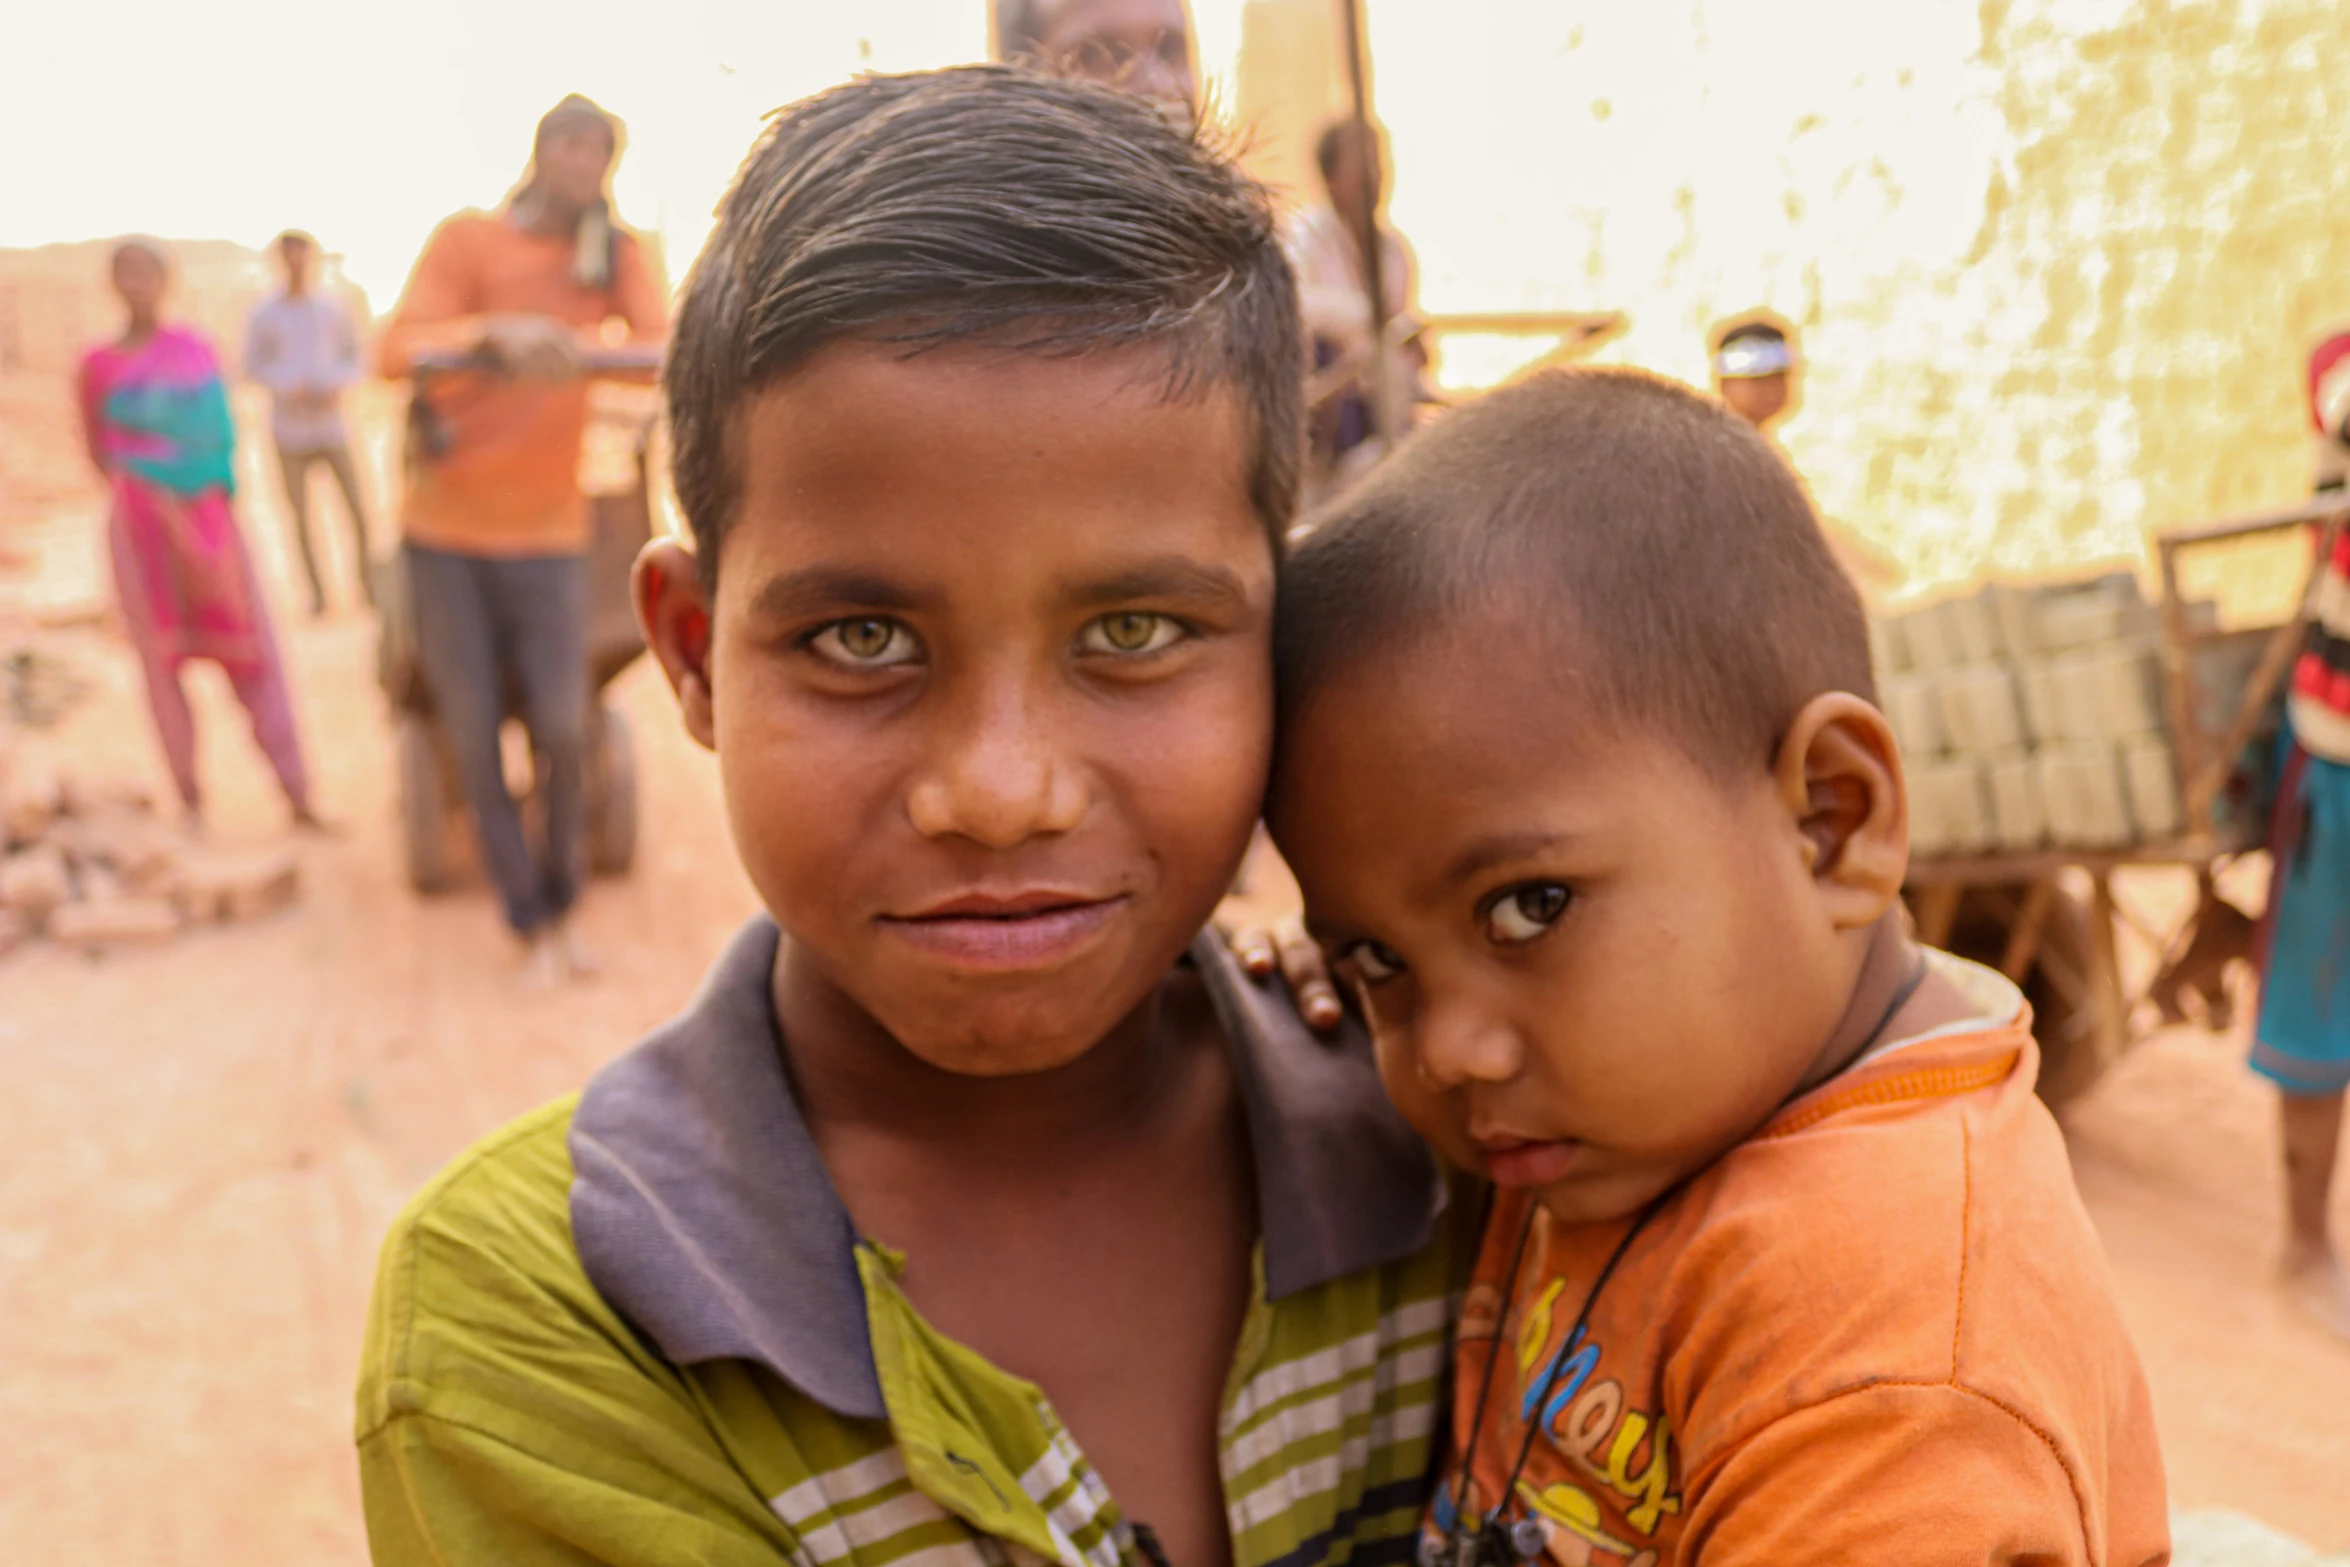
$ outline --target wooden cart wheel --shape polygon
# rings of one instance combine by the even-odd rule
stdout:
[[[420,894],[430,895],[445,891],[455,883],[458,868],[451,817],[461,813],[461,805],[451,787],[432,722],[420,714],[405,711],[398,716],[395,743],[403,856],[409,884]]]
[[[610,877],[626,876],[634,863],[638,830],[638,788],[633,733],[625,714],[609,705],[600,710],[589,787],[589,863],[594,875]]]
[[[2020,986],[2034,1013],[2033,1031],[2042,1055],[2037,1090],[2052,1110],[2079,1096],[2095,1083],[2109,1063],[2098,1046],[2089,914],[2078,899],[2049,885],[2038,896],[2041,908],[2037,939],[2030,946]],[[2028,885],[1968,887],[1958,901],[1945,947],[1955,954],[1999,970],[2011,954],[2011,938],[2019,913],[2035,895]]]

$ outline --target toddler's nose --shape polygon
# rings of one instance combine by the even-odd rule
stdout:
[[[1516,1031],[1503,1014],[1472,997],[1424,1000],[1414,1034],[1419,1074],[1430,1087],[1443,1091],[1475,1083],[1500,1083],[1515,1077],[1521,1069],[1524,1054]]]

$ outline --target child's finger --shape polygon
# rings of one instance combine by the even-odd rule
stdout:
[[[1280,969],[1300,1013],[1309,1026],[1321,1032],[1336,1028],[1343,1016],[1343,1009],[1329,973],[1327,961],[1319,945],[1296,924],[1281,927],[1275,934]]]
[[[1248,925],[1233,930],[1227,934],[1227,944],[1244,971],[1252,977],[1260,979],[1274,975],[1278,965],[1273,933],[1264,926]]]

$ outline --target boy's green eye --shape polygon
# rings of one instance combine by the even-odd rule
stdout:
[[[1089,623],[1081,635],[1081,644],[1086,651],[1130,656],[1155,652],[1173,644],[1184,634],[1184,627],[1169,616],[1152,612],[1126,611],[1104,615]]]
[[[1565,913],[1571,901],[1571,893],[1564,885],[1553,882],[1537,882],[1510,889],[1494,900],[1486,912],[1487,931],[1493,940],[1506,944],[1521,944],[1536,939]]]
[[[809,647],[834,662],[867,669],[898,666],[913,661],[919,654],[919,645],[909,629],[897,621],[881,617],[855,617],[823,627],[810,640]]]
[[[1354,942],[1340,954],[1341,961],[1352,966],[1366,984],[1380,983],[1401,973],[1405,966],[1400,956],[1377,942],[1367,941]]]

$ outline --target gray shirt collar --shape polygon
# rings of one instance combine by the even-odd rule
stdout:
[[[597,1073],[583,1093],[568,1137],[575,1173],[569,1201],[576,1247],[593,1285],[678,1365],[729,1357],[755,1361],[844,1417],[884,1417],[854,1255],[855,1231],[798,1110],[781,1060],[769,982],[780,933],[763,915],[735,936],[687,1010]],[[1433,1159],[1384,1099],[1360,1035],[1333,1044],[1310,1036],[1281,997],[1248,981],[1216,939],[1203,935],[1190,951],[1230,1039],[1256,1169],[1267,1295],[1277,1300],[1355,1271],[1404,1259],[1427,1243],[1446,1194]]]

